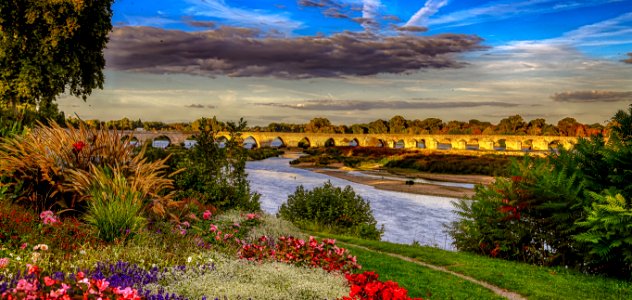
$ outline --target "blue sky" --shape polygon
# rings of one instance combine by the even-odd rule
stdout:
[[[314,117],[326,117],[337,123],[361,122],[401,115],[408,119],[438,117],[445,121],[477,119],[493,121],[518,113],[527,120],[542,117],[553,123],[568,115],[584,122],[602,122],[632,102],[632,62],[628,63],[632,52],[632,0],[524,0],[520,1],[392,0],[180,0],[117,0],[113,6],[115,27],[108,45],[105,89],[94,93],[85,103],[70,97],[60,98],[60,107],[68,113],[75,112],[85,118],[116,119],[124,117],[147,120],[184,121],[215,114],[222,119],[245,118],[254,124],[266,124],[273,121],[304,122]]]

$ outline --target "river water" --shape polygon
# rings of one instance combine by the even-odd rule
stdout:
[[[366,185],[359,184],[303,169],[290,167],[288,158],[271,158],[247,163],[248,178],[252,191],[261,194],[261,207],[267,213],[276,214],[280,205],[286,201],[289,194],[293,193],[298,186],[303,185],[307,190],[324,184],[328,179],[333,185],[341,187],[350,185],[358,195],[369,201],[375,218],[379,226],[384,225],[385,231],[382,240],[398,243],[410,244],[416,241],[423,245],[428,245],[451,250],[455,249],[451,244],[452,240],[445,230],[444,226],[457,218],[451,203],[456,199],[450,198],[412,194],[380,190]]]

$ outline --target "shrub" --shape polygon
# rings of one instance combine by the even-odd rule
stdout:
[[[294,193],[288,196],[287,202],[283,203],[280,208],[278,213],[280,217],[292,222],[300,227],[310,227],[317,230],[329,230],[335,233],[339,233],[351,235],[369,239],[379,240],[383,232],[383,228],[378,230],[376,221],[374,218],[370,208],[369,202],[356,194],[350,186],[347,186],[343,189],[333,186],[331,182],[327,182],[321,187],[317,187],[310,191],[306,191],[303,186],[299,186]]]
[[[197,199],[204,204],[210,204],[222,210],[236,208],[246,211],[260,211],[259,194],[251,193],[245,170],[245,166],[247,158],[247,150],[243,148],[240,133],[245,127],[246,123],[242,121],[238,124],[227,122],[231,137],[222,148],[216,141],[217,130],[210,126],[212,120],[200,119],[201,132],[196,136],[197,145],[187,151],[178,152],[172,163],[175,169],[184,169],[185,171],[175,175],[175,183],[179,198],[192,198]]]
[[[143,157],[143,151],[137,155],[133,154],[133,146],[120,137],[119,133],[115,131],[91,129],[81,123],[78,129],[72,128],[65,129],[53,122],[50,127],[40,124],[28,135],[4,139],[0,146],[0,175],[11,179],[9,183],[10,193],[16,196],[14,200],[40,212],[49,209],[71,211],[82,213],[86,206],[85,200],[95,175],[95,167],[106,167],[119,170],[127,179],[132,189],[140,194],[142,198],[151,199],[149,207],[156,215],[163,215],[171,200],[171,194],[164,193],[172,187],[171,180],[165,178],[165,159],[149,163]]]
[[[595,201],[590,208],[586,208],[587,217],[585,221],[577,223],[587,230],[576,236],[577,240],[587,244],[589,249],[589,253],[594,256],[591,260],[591,267],[600,269],[595,270],[602,273],[604,268],[613,274],[623,277],[630,277],[632,274],[632,229],[632,208],[626,205],[626,201],[621,194],[604,196],[594,193],[589,194]]]
[[[107,169],[94,169],[96,179],[93,183],[90,189],[90,199],[88,203],[88,208],[85,217],[86,222],[95,228],[100,238],[107,242],[111,242],[120,238],[124,239],[140,230],[145,225],[145,219],[140,215],[143,207],[143,202],[140,193],[132,190],[124,176],[117,170],[113,172]]]

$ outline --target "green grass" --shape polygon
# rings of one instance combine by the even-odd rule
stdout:
[[[374,250],[402,255],[422,262],[445,267],[452,271],[463,274],[518,293],[532,299],[632,299],[632,282],[597,276],[588,275],[562,268],[552,268],[535,266],[521,263],[489,258],[473,254],[447,251],[435,248],[396,244],[385,242],[371,241],[347,237],[327,235],[341,242],[363,246]],[[374,263],[369,258],[369,262],[360,262],[368,266]],[[389,276],[385,271],[381,276]],[[352,253],[356,252],[357,248],[353,248]],[[399,260],[398,264],[405,263]],[[450,275],[446,274],[446,280]]]
[[[397,282],[401,286],[407,289],[410,297],[421,297],[425,299],[503,299],[489,290],[466,280],[421,266],[417,264],[375,252],[347,245],[340,245],[351,250],[353,255],[357,256],[358,261],[363,267],[362,271],[374,271],[379,275],[379,279],[383,281],[391,280]]]

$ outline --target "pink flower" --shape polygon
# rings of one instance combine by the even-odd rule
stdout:
[[[20,245],[20,249],[24,250],[25,249],[27,248],[28,244],[26,243],[24,243]]]
[[[250,213],[246,215],[248,220],[251,220],[256,218],[258,216],[254,213]]]
[[[40,212],[40,217],[45,225],[53,224],[57,222],[58,222],[57,218],[55,217],[53,212],[49,210],[45,211],[44,210],[41,214]]]
[[[240,228],[240,224],[238,223],[234,223],[233,226],[237,228]]]
[[[96,285],[99,291],[102,292],[109,286],[109,282],[104,279],[100,279],[96,281]]]
[[[45,277],[44,278],[44,282],[46,286],[50,286],[56,283],[56,281],[52,279],[48,276],[47,276]]]
[[[121,289],[117,287],[118,288],[114,288],[113,292],[118,295],[122,295],[124,297],[121,299],[131,299],[133,300],[138,299],[142,299],[138,295],[136,290],[129,287],[125,288],[126,289]]]
[[[206,220],[210,220],[212,216],[212,212],[211,214],[210,210],[205,210],[207,211],[204,211],[203,215],[203,219]]]
[[[1,258],[0,261],[0,269],[2,269],[7,267],[9,263],[9,259],[7,258]]]
[[[215,232],[219,229],[218,228],[216,225],[212,224],[210,226],[210,230],[211,232]]]
[[[183,222],[181,224],[184,228],[188,228],[190,227],[190,223],[187,221]]]

